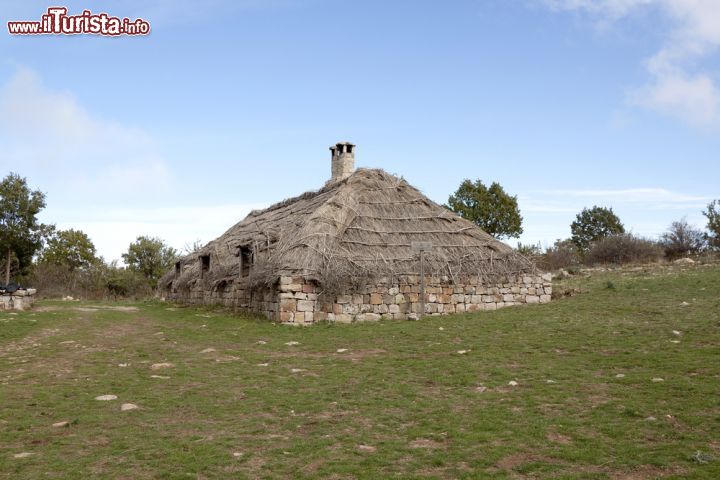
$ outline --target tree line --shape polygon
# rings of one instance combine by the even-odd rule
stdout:
[[[611,207],[592,206],[578,213],[570,225],[571,237],[567,239],[560,239],[544,251],[539,245],[524,246],[518,243],[518,249],[526,254],[546,260],[543,267],[551,269],[564,267],[576,263],[622,263],[657,259],[661,257],[672,259],[687,255],[720,250],[720,200],[713,200],[702,213],[707,219],[706,231],[689,224],[685,218],[673,222],[657,241],[640,237],[627,232],[623,224]],[[446,208],[471,221],[496,238],[517,238],[523,233],[521,216],[516,197],[506,193],[502,186],[496,182],[487,187],[479,180],[464,180],[454,194],[449,197]]]
[[[97,254],[96,247],[86,233],[74,229],[64,230],[39,222],[38,215],[46,206],[45,194],[38,190],[31,190],[26,179],[11,173],[0,182],[0,266],[3,277],[0,283],[7,284],[14,280],[18,283],[28,282],[48,296],[62,296],[79,292],[85,297],[122,296],[147,296],[154,290],[160,277],[171,268],[180,253],[158,237],[139,236],[122,255],[124,265],[120,266],[118,261],[107,262]]]

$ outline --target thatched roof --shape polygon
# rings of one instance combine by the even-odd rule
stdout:
[[[419,254],[413,250],[412,243],[418,241],[432,241],[434,248],[425,254],[427,273],[454,278],[464,274],[491,277],[515,275],[534,271],[533,264],[510,247],[494,238],[472,223],[433,202],[404,180],[378,169],[358,169],[348,178],[327,185],[320,190],[289,199],[260,211],[254,211],[220,237],[206,245],[199,253],[183,258],[183,274],[176,284],[185,284],[200,276],[199,256],[210,255],[210,270],[207,275],[211,282],[233,281],[239,278],[239,252],[241,247],[250,248],[255,259],[251,275],[242,281],[271,284],[284,272],[308,276],[327,286],[370,277],[401,275],[417,275],[419,271]],[[165,285],[173,279],[169,275]]]

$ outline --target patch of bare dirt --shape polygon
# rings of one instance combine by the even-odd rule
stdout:
[[[555,432],[549,432],[546,436],[547,440],[551,441],[551,442],[563,445],[568,445],[572,443],[571,438],[565,435]]]
[[[439,449],[445,447],[444,443],[429,439],[420,438],[410,442],[408,446],[412,449]]]

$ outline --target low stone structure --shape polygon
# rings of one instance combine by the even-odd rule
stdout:
[[[4,293],[0,294],[0,310],[14,310],[21,311],[30,309],[32,305],[36,291],[35,289],[22,289],[12,293]]]
[[[167,299],[189,304],[219,304],[241,311],[259,312],[275,321],[300,325],[321,321],[343,322],[417,318],[423,314],[435,315],[493,310],[511,305],[548,303],[552,296],[551,276],[538,271],[531,261],[471,223],[430,200],[404,180],[377,169],[354,170],[354,144],[340,143],[332,147],[332,178],[321,190],[304,194],[252,214],[195,254],[185,257],[160,282]]]

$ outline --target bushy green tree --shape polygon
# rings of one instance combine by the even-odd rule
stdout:
[[[480,227],[486,232],[498,238],[509,237],[519,237],[522,232],[522,217],[519,210],[516,196],[512,196],[506,193],[500,184],[494,181],[488,189],[479,179],[474,182],[466,179],[461,184],[455,194],[450,196],[447,205],[449,209],[466,219],[471,221]]]
[[[152,288],[156,287],[158,279],[168,270],[172,267],[178,256],[177,250],[165,244],[165,242],[159,238],[140,236],[129,247],[127,253],[122,254],[123,260],[128,267],[132,270],[140,273],[147,279],[148,283]]]
[[[27,180],[14,173],[10,173],[0,184],[0,249],[5,265],[4,281],[9,284],[11,267],[15,258],[21,273],[31,265],[33,256],[42,245],[42,239],[47,227],[39,222],[37,218],[38,213],[46,206],[44,193],[37,190],[33,191],[28,187]]]
[[[100,263],[100,259],[96,255],[96,249],[93,243],[85,233],[79,230],[70,229],[55,231],[50,235],[40,256],[40,262],[53,264],[66,267],[71,272]]]
[[[575,220],[571,225],[571,239],[582,252],[587,251],[592,243],[612,235],[625,233],[625,229],[617,215],[613,212],[612,208],[594,206],[591,209],[585,208],[577,215]]]
[[[720,248],[720,200],[714,200],[707,205],[707,210],[702,212],[703,214],[708,220],[707,228],[709,232],[708,239],[711,245],[716,248]]]

